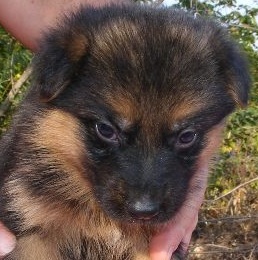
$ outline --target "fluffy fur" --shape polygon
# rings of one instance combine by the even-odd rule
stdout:
[[[47,33],[34,60],[33,71],[33,83],[8,132],[2,139],[0,149],[0,218],[8,228],[16,234],[18,241],[16,249],[4,260],[86,260],[148,260],[148,242],[155,231],[171,219],[184,203],[189,190],[189,184],[193,177],[198,176],[200,167],[211,159],[219,143],[219,136],[225,117],[231,113],[236,106],[247,104],[249,84],[249,78],[244,58],[225,30],[216,23],[200,17],[195,18],[182,11],[135,6],[108,6],[100,9],[85,7],[63,20],[58,27]]]

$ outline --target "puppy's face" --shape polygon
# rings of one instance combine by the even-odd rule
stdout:
[[[191,179],[199,174],[200,155],[210,161],[213,138],[217,138],[217,129],[223,120],[234,108],[236,104],[246,104],[249,80],[244,61],[238,51],[225,34],[217,25],[209,21],[194,19],[180,12],[127,7],[127,8],[108,7],[103,11],[82,9],[80,15],[75,16],[62,28],[50,34],[43,44],[43,48],[35,62],[35,81],[40,90],[40,97],[50,109],[63,109],[79,120],[80,138],[87,151],[84,156],[85,178],[90,182],[97,201],[106,213],[112,217],[132,222],[137,221],[151,223],[163,222],[171,218],[184,203]]]

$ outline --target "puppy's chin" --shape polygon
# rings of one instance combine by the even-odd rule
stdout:
[[[175,214],[171,215],[173,216],[168,216],[164,214],[160,213],[157,215],[153,217],[147,218],[140,218],[128,215],[129,214],[122,215],[118,215],[112,212],[106,212],[106,213],[108,216],[110,218],[124,226],[135,228],[133,227],[140,227],[152,230],[160,229],[161,228],[168,223],[169,220],[172,219]]]

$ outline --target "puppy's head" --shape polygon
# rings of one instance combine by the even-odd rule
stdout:
[[[213,141],[219,135],[216,130],[226,116],[238,105],[242,106],[247,103],[249,80],[245,62],[238,49],[222,28],[215,23],[201,18],[195,19],[182,12],[163,9],[158,10],[138,7],[119,7],[111,6],[101,9],[82,9],[49,34],[43,42],[41,50],[34,62],[35,85],[38,90],[40,100],[51,109],[62,109],[77,119],[81,130],[78,139],[82,140],[87,150],[84,177],[91,183],[96,199],[106,213],[112,217],[129,221],[161,222],[170,219],[184,202],[188,191],[190,181],[198,174],[199,164],[210,160]]]

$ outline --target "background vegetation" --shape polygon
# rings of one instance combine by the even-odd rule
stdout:
[[[240,110],[233,114],[229,119],[222,147],[215,166],[211,173],[209,185],[200,218],[199,224],[194,234],[190,250],[189,259],[213,259],[258,259],[258,157],[258,49],[257,42],[258,29],[257,20],[258,8],[254,6],[237,5],[235,0],[207,1],[203,2],[187,0],[176,1],[176,7],[182,8],[191,12],[195,15],[208,15],[220,20],[228,29],[236,40],[241,44],[247,55],[250,62],[250,69],[253,80],[253,84],[248,109]],[[5,132],[11,116],[28,85],[28,80],[23,84],[24,78],[27,79],[28,70],[24,73],[33,55],[13,39],[0,27],[0,135]],[[144,0],[147,4],[160,5],[164,1],[152,1]]]

